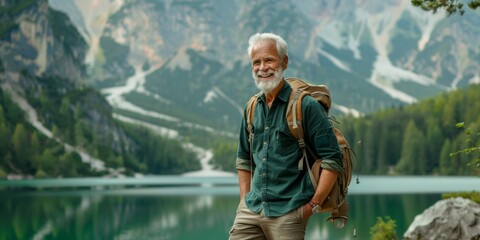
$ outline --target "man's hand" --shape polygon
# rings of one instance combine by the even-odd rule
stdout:
[[[303,206],[303,220],[306,221],[310,218],[313,214],[312,208],[308,202]]]

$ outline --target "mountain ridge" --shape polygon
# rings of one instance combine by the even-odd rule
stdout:
[[[248,37],[255,32],[274,32],[284,36],[289,44],[289,67],[284,75],[299,77],[317,84],[326,84],[332,92],[334,116],[348,114],[359,116],[394,106],[401,106],[447,91],[479,82],[480,50],[468,39],[476,39],[480,33],[475,27],[479,17],[446,18],[441,15],[429,15],[411,7],[406,0],[381,2],[303,1],[297,4],[289,0],[247,3],[243,1],[204,0],[200,1],[149,1],[141,0],[89,1],[69,0],[63,1],[19,1],[5,1],[0,4],[3,17],[8,20],[1,28],[0,49],[2,91],[12,89],[22,95],[37,112],[41,122],[50,130],[73,143],[85,144],[93,137],[93,144],[107,144],[114,153],[89,146],[88,152],[103,160],[108,158],[109,166],[125,166],[137,171],[144,171],[147,165],[159,173],[169,166],[162,160],[174,161],[168,153],[140,147],[150,143],[142,135],[123,128],[112,117],[124,123],[148,126],[151,132],[182,143],[193,143],[207,149],[214,149],[215,155],[230,153],[222,148],[222,143],[233,142],[243,113],[243,106],[250,96],[258,92],[251,78],[251,71],[246,50]],[[191,156],[178,149],[181,167],[168,167],[174,170],[191,167],[184,160]],[[168,145],[169,143],[154,139],[149,146]],[[62,11],[51,11],[50,5]],[[142,157],[140,160],[128,154]],[[143,157],[141,151],[149,152]],[[102,96],[89,87],[101,92]]]
[[[203,69],[197,69],[196,78],[179,72],[177,78],[163,81],[175,81],[180,78],[187,79],[194,84],[209,84],[204,79],[213,78],[213,82],[218,83],[217,88],[228,95],[234,93],[220,83],[225,79],[229,84],[249,79],[248,61],[245,53],[247,37],[256,31],[273,31],[284,36],[289,44],[292,65],[287,70],[286,75],[301,77],[316,83],[327,83],[339,98],[334,102],[339,104],[338,113],[354,112],[364,114],[390,106],[412,103],[420,99],[479,81],[478,72],[472,71],[478,64],[473,61],[447,63],[451,54],[459,60],[465,55],[450,52],[462,45],[473,52],[468,59],[477,60],[479,52],[463,38],[452,38],[452,46],[441,39],[451,33],[444,26],[455,26],[457,32],[470,36],[478,35],[478,29],[469,34],[472,29],[465,25],[467,21],[479,22],[478,18],[446,18],[443,13],[429,14],[411,6],[408,0],[373,3],[358,1],[353,3],[321,1],[304,1],[295,4],[291,1],[284,0],[272,5],[273,9],[266,8],[265,3],[246,3],[239,1],[228,2],[213,0],[206,0],[197,2],[183,1],[150,2],[146,1],[114,1],[102,11],[98,7],[92,12],[103,19],[110,13],[103,30],[94,37],[101,39],[107,37],[130,50],[125,56],[127,63],[137,69],[146,63],[163,68],[167,66],[174,72],[174,66],[182,68],[188,67],[186,52],[190,50],[203,57],[212,64],[220,64],[222,70],[215,76],[206,76]],[[243,86],[236,90],[243,93],[236,104],[243,106],[242,101],[257,90]],[[71,0],[83,14],[90,10],[86,1]],[[352,101],[345,98],[354,90],[361,89],[363,97],[359,95]],[[211,113],[218,117],[238,118],[240,116],[227,113]],[[439,44],[448,47],[446,53],[433,53]],[[122,84],[124,72],[111,84]],[[104,80],[98,74],[93,81],[96,86]],[[306,64],[313,65],[308,71],[303,68]],[[105,68],[108,64],[102,66],[94,64],[94,68]],[[338,84],[354,86],[351,90]],[[464,69],[463,73],[457,73],[457,68]],[[244,72],[236,75],[235,70]],[[168,99],[174,103],[177,99]],[[143,32],[150,32],[146,37]],[[235,77],[237,81],[229,80]],[[205,108],[201,111],[211,111]]]

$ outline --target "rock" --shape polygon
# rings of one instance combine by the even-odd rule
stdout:
[[[459,240],[467,239],[470,240],[476,240],[480,239],[480,205],[468,199],[458,197],[439,201],[435,204],[416,217],[402,237],[406,240],[424,240],[428,239],[443,240],[441,239],[448,240],[452,239]]]

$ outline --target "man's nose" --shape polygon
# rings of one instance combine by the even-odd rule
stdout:
[[[261,62],[260,65],[259,70],[262,71],[268,70],[268,66],[264,63],[266,62]]]

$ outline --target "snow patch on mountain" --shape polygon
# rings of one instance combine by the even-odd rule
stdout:
[[[431,78],[417,74],[413,72],[397,67],[392,64],[389,59],[379,56],[377,60],[374,65],[375,72],[376,72],[380,75],[387,77],[392,82],[398,82],[404,80],[408,80],[426,86],[435,84],[435,81]]]
[[[335,65],[339,68],[347,72],[351,72],[351,70],[349,66],[348,66],[339,59],[334,56],[333,55],[326,52],[320,49],[318,51],[321,55],[325,57],[329,60]]]
[[[106,94],[106,99],[112,107],[119,109],[123,109],[143,115],[172,122],[176,122],[178,126],[183,126],[221,135],[226,136],[232,137],[237,136],[231,132],[219,131],[211,127],[201,125],[189,122],[183,121],[175,117],[152,111],[147,110],[128,101],[122,96],[134,91],[142,86],[145,81],[145,76],[157,69],[157,67],[151,69],[147,71],[144,71],[137,65],[135,74],[127,80],[127,82],[125,85],[108,88],[102,90],[102,93]],[[217,88],[213,88],[213,91],[218,94],[224,98],[228,101],[233,101],[226,96],[222,91]],[[239,112],[242,112],[241,107]]]
[[[203,101],[205,103],[211,102],[216,98],[218,97],[214,90],[211,90],[207,92],[205,97]]]
[[[197,155],[200,159],[201,166],[201,170],[197,171],[189,172],[182,174],[184,176],[206,176],[210,177],[215,176],[235,176],[235,174],[234,173],[217,170],[213,169],[213,165],[211,165],[211,159],[213,158],[213,154],[212,150],[208,149],[204,149],[194,145],[190,143],[187,143],[183,145],[185,148],[193,150]]]
[[[190,58],[188,54],[187,53],[185,48],[180,48],[177,53],[170,61],[167,65],[167,68],[171,70],[176,70],[174,69],[179,68],[186,71],[190,71],[192,68],[192,63],[190,62]]]
[[[435,84],[435,81],[432,79],[395,66],[391,62],[388,55],[389,51],[388,49],[394,30],[404,11],[409,1],[400,1],[397,5],[391,6],[381,13],[367,15],[363,14],[364,17],[372,38],[374,46],[378,54],[369,82],[385,92],[393,98],[398,99],[406,103],[413,103],[417,101],[417,99],[402,91],[395,88],[393,83],[401,81],[411,81],[425,86]]]
[[[107,88],[102,90],[102,93],[107,94],[106,99],[110,104],[111,106],[119,109],[123,109],[138,113],[144,115],[149,116],[168,121],[174,122],[178,122],[180,119],[152,111],[148,111],[125,100],[122,95],[135,91],[136,87],[142,86],[145,81],[145,76],[152,71],[156,69],[152,69],[146,72],[141,71],[141,67],[137,67],[134,76],[130,77],[127,81],[126,85]]]
[[[232,99],[229,97],[222,91],[217,87],[213,87],[212,89],[207,92],[203,101],[204,103],[208,103],[214,101],[215,98],[221,98],[231,104],[233,108],[235,108],[241,115],[243,114],[243,110],[241,106]]]
[[[325,33],[329,33],[327,34],[320,34],[319,37],[329,44],[333,46],[338,49],[343,48],[344,38],[341,33],[338,29],[335,23],[330,24],[326,25],[322,32]]]
[[[478,74],[474,76],[470,79],[469,78],[469,83],[474,84],[480,84],[480,74],[479,76]]]
[[[154,130],[157,134],[168,138],[175,139],[179,137],[179,135],[178,131],[177,131],[163,127],[161,127],[157,125],[151,124],[147,122],[136,119],[131,118],[117,114],[113,114],[113,117],[121,121],[129,123],[133,123],[133,124],[141,126]]]
[[[99,0],[92,1],[78,0],[49,0],[49,5],[58,10],[66,13],[79,32],[84,38],[90,47],[86,56],[86,64],[93,66],[95,61],[95,55],[99,52],[100,46],[100,39],[108,22],[109,17],[120,9],[124,4],[124,0],[97,1]]]
[[[337,109],[346,115],[355,117],[359,117],[363,116],[363,114],[355,109],[349,108],[345,106],[337,104],[335,104],[331,107]]]
[[[215,93],[219,96],[220,96],[225,100],[231,104],[233,108],[234,108],[241,114],[239,115],[243,115],[243,110],[242,106],[239,105],[236,101],[229,97],[222,91],[217,87],[214,87],[213,89]]]
[[[445,19],[445,12],[439,12],[435,14],[428,12],[426,12],[416,8],[408,8],[409,12],[413,17],[422,33],[420,38],[418,42],[418,50],[423,51],[430,40],[431,35],[436,26],[441,20]]]

